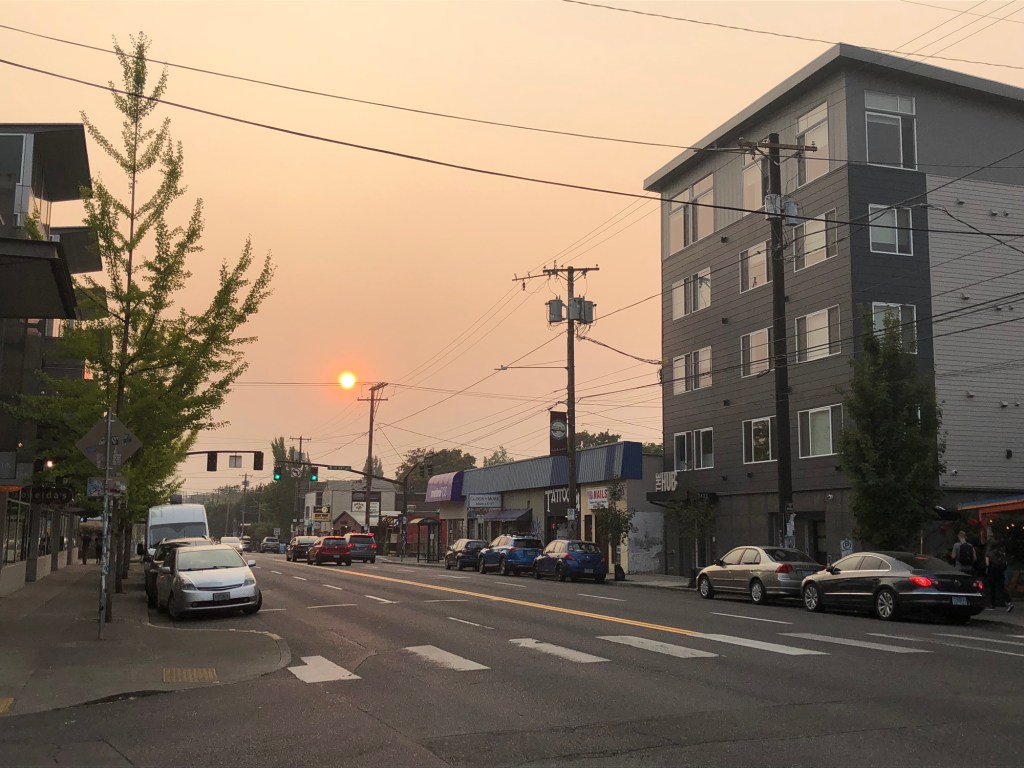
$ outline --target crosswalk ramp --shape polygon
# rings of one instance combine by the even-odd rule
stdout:
[[[514,638],[507,640],[507,647],[513,651],[500,653],[500,664],[465,657],[434,645],[417,645],[398,649],[400,656],[422,665],[443,671],[466,673],[484,673],[526,663],[530,657],[555,659],[555,663],[588,664],[630,663],[635,657],[616,658],[616,649],[628,649],[635,652],[649,653],[683,662],[717,659],[722,655],[714,650],[692,646],[696,643],[712,646],[742,647],[751,651],[786,656],[828,656],[831,652],[822,648],[856,649],[876,653],[899,654],[925,654],[933,652],[917,646],[908,638],[891,638],[899,643],[839,637],[810,633],[780,633],[779,638],[801,643],[800,645],[751,639],[737,636],[694,632],[686,638],[694,643],[666,642],[646,637],[630,635],[600,635],[593,638],[608,649],[605,657],[580,648],[560,645],[537,638]],[[302,657],[302,664],[289,667],[289,671],[305,682],[358,681],[361,676],[321,656]]]

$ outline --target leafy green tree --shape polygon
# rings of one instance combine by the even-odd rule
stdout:
[[[621,479],[616,478],[608,485],[608,508],[595,510],[595,531],[598,539],[611,547],[612,563],[618,563],[619,548],[633,529],[632,521],[636,513],[635,509],[626,507],[623,503],[625,492],[625,485]]]
[[[621,440],[621,435],[612,433],[605,431],[595,434],[584,430],[577,430],[575,434],[576,438],[576,449],[582,449],[617,443]]]
[[[281,480],[273,482],[262,488],[258,501],[262,503],[263,519],[271,522],[285,530],[291,530],[293,526],[292,520],[296,518],[297,508],[298,478],[292,476],[292,466],[285,463],[287,461],[299,461],[298,452],[294,445],[285,447],[285,438],[281,436],[273,439],[271,443],[271,451],[274,466],[281,466],[283,470]]]
[[[487,467],[496,466],[502,464],[511,463],[513,460],[504,446],[500,446],[489,456],[484,458],[482,464],[483,467]]]
[[[380,477],[384,477],[383,466],[381,459],[376,456],[372,456],[372,462],[368,459],[364,463],[362,472]]]
[[[663,443],[646,442],[642,444],[642,454],[652,456],[664,456],[664,448]]]
[[[923,525],[934,517],[933,508],[940,496],[939,478],[944,469],[942,458],[945,445],[939,434],[941,416],[933,389],[920,375],[917,357],[904,348],[903,330],[897,318],[887,314],[884,330],[874,332],[870,316],[862,311],[863,332],[860,351],[854,356],[851,386],[844,399],[845,428],[839,444],[840,458],[851,484],[851,508],[856,522],[854,536],[881,549],[907,548],[916,540]]]
[[[408,474],[408,487],[410,493],[423,493],[426,489],[427,482],[430,476],[475,468],[477,459],[459,449],[448,449],[430,450],[420,448],[408,452],[396,471],[396,479],[400,480]]]

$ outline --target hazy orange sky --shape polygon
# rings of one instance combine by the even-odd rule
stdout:
[[[246,353],[250,365],[220,414],[230,425],[200,437],[197,449],[264,449],[275,436],[304,437],[314,462],[362,466],[369,420],[365,385],[345,392],[335,383],[342,370],[353,370],[362,382],[390,382],[377,414],[374,448],[388,475],[413,448],[459,447],[481,460],[502,445],[517,459],[547,453],[547,410],[564,397],[565,369],[494,370],[502,365],[564,366],[565,327],[546,325],[545,301],[566,293],[564,284],[541,279],[513,283],[513,278],[556,263],[600,267],[576,288],[599,307],[589,337],[640,358],[660,357],[660,267],[656,203],[469,173],[283,134],[163,106],[185,151],[187,195],[174,213],[183,224],[195,197],[205,200],[205,252],[194,258],[184,304],[197,307],[209,297],[222,258],[234,259],[250,235],[258,255],[270,251],[278,268],[272,295],[247,330],[260,339]],[[0,2],[0,24],[103,48],[142,30],[152,38],[155,59],[392,105],[536,127],[675,145],[692,144],[830,46],[809,42],[558,2],[35,2]],[[675,149],[570,137],[446,119],[239,82],[171,67],[167,100],[274,126],[461,165],[640,194],[643,179],[678,153]],[[878,48],[1013,65],[1017,69],[931,59],[929,63],[1024,87],[1021,2],[893,2],[675,2],[607,3],[679,17]],[[661,401],[655,366],[584,341],[577,344],[578,427],[645,441],[661,441]],[[121,125],[107,92],[6,65],[2,65],[3,122],[78,122],[81,109],[113,138]],[[0,28],[0,58],[97,83],[121,82],[117,61],[109,54]],[[196,457],[181,468],[188,493],[240,482],[244,470],[207,471]],[[118,190],[127,186],[99,147],[89,142],[92,171]],[[61,207],[57,223],[79,223],[80,206]],[[255,482],[270,481],[270,462]],[[321,479],[355,476],[321,472]]]

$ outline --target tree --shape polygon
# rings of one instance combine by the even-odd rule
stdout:
[[[652,456],[664,456],[664,448],[663,443],[646,442],[642,444],[642,454]]]
[[[628,508],[622,504],[625,493],[625,485],[621,479],[616,478],[609,485],[607,491],[608,495],[607,508],[595,510],[595,531],[598,539],[606,542],[611,547],[612,557],[612,563],[618,563],[618,550],[633,529],[632,521],[636,513],[636,509]]]
[[[511,463],[513,460],[508,453],[504,446],[500,446],[489,456],[484,458],[482,464],[483,467],[487,467],[496,466],[502,464]]]
[[[373,456],[371,462],[369,458],[364,462],[363,472],[368,474],[375,475],[378,477],[384,477],[382,463],[379,457]]]
[[[605,431],[594,434],[584,430],[577,430],[575,434],[576,442],[576,448],[581,449],[590,448],[610,444],[615,444],[621,440],[621,435],[612,433]]]
[[[717,519],[717,503],[706,496],[690,490],[683,500],[669,503],[666,507],[665,513],[667,519],[675,522],[679,533],[693,544],[693,563],[696,568],[704,564],[701,552],[710,548],[711,538],[714,532]]]
[[[195,313],[177,305],[177,294],[188,282],[187,259],[202,251],[202,200],[196,200],[184,225],[173,222],[172,205],[183,196],[183,147],[171,140],[169,119],[154,128],[148,123],[168,85],[166,70],[147,94],[148,73],[146,56],[150,41],[141,34],[127,51],[114,43],[123,76],[123,88],[111,87],[114,104],[123,119],[118,143],[108,139],[83,112],[82,119],[91,137],[127,176],[128,200],[120,200],[102,180],[94,179],[85,197],[86,222],[97,239],[106,274],[105,286],[87,275],[78,285],[96,301],[83,307],[90,316],[68,330],[62,340],[63,357],[87,361],[93,378],[85,382],[47,378],[48,395],[25,404],[43,415],[50,437],[70,446],[83,434],[82,425],[96,422],[109,407],[135,435],[143,446],[121,472],[129,481],[127,516],[115,520],[115,532],[123,545],[113,547],[117,591],[127,568],[128,537],[123,535],[148,507],[165,501],[180,484],[173,475],[201,430],[219,426],[215,416],[235,380],[247,367],[241,348],[255,339],[237,334],[267,296],[273,269],[268,255],[252,279],[248,276],[254,260],[251,242],[246,241],[238,258],[222,261],[218,284],[205,309]],[[86,470],[73,478],[79,486],[95,468],[69,462],[70,468]],[[154,192],[144,201],[138,193],[143,184]]]
[[[851,508],[856,522],[854,536],[880,549],[903,549],[912,546],[924,524],[934,518],[934,507],[940,496],[939,477],[944,470],[942,459],[945,445],[939,434],[941,416],[932,387],[920,376],[917,357],[904,348],[903,330],[897,317],[887,313],[884,330],[877,332],[873,329],[871,317],[862,311],[861,315],[865,330],[861,340],[862,350],[854,357],[851,386],[844,399],[846,423],[839,445],[839,454],[851,485]]]
[[[425,493],[428,478],[433,475],[442,474],[473,468],[476,466],[476,458],[460,449],[441,449],[437,450],[415,449],[406,454],[402,464],[396,469],[396,479],[401,479],[408,474],[408,489],[410,493]]]
[[[299,461],[298,452],[294,445],[285,447],[285,438],[281,436],[273,439],[271,443],[271,451],[273,458],[273,465],[283,467],[281,479],[266,486],[259,499],[264,505],[264,519],[274,522],[276,527],[280,527],[284,530],[291,530],[293,526],[292,521],[296,515],[296,506],[298,479],[292,476],[291,470],[294,465],[288,465],[285,461]]]

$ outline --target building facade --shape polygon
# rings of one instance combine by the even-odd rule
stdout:
[[[659,502],[698,497],[715,500],[715,529],[699,547],[675,541],[680,573],[740,543],[793,543],[821,561],[836,557],[852,538],[848,481],[838,456],[838,439],[844,427],[843,394],[865,324],[882,327],[887,315],[897,319],[922,374],[935,385],[943,417],[947,470],[941,481],[951,509],[961,500],[1014,495],[1024,482],[1024,413],[1019,368],[1024,359],[1017,320],[1024,318],[1024,272],[1016,245],[1002,243],[1024,230],[1024,90],[842,44],[831,49],[649,177],[644,187],[662,195],[663,380],[665,471]],[[782,151],[782,192],[797,204],[799,215],[786,226],[785,272],[790,424],[778,425],[771,355],[773,316],[770,223],[760,211],[767,191],[767,159],[738,149],[740,139],[759,140],[777,132],[783,145],[816,146],[816,151]],[[794,515],[782,520],[778,512],[778,429],[790,431]]]

